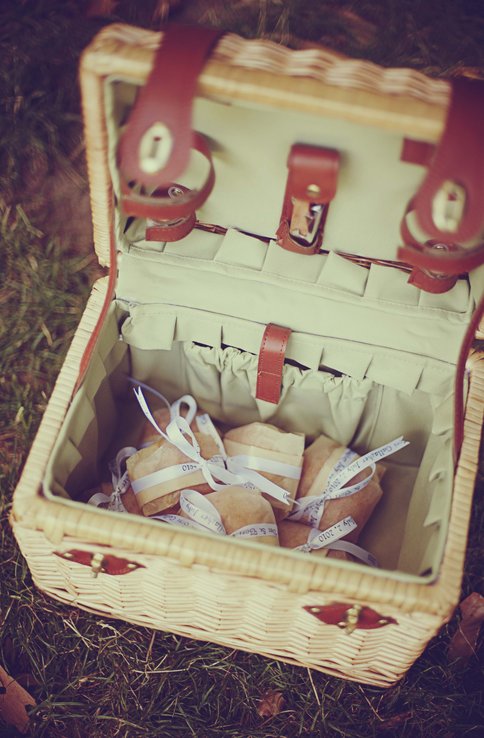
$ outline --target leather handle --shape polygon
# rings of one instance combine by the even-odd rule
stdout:
[[[281,391],[282,377],[286,347],[291,333],[291,329],[274,324],[268,324],[265,329],[262,340],[259,355],[256,390],[256,398],[262,400],[275,404],[279,402]]]

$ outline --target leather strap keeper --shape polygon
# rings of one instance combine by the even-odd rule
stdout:
[[[146,224],[145,239],[148,241],[167,242],[171,242],[179,240],[183,238],[191,232],[195,226],[196,222],[196,216],[193,210],[187,217],[179,219],[162,221],[155,221],[148,219]],[[168,188],[161,188],[152,194],[161,197],[168,197],[175,199],[185,193],[190,191],[181,185],[175,184]]]
[[[265,329],[262,340],[259,356],[257,376],[256,394],[256,398],[262,400],[275,404],[279,402],[281,390],[283,368],[286,348],[291,333],[291,329],[273,324],[268,324]]]
[[[329,203],[335,196],[336,191],[340,157],[338,152],[330,149],[301,144],[294,144],[290,151],[287,164],[289,170],[280,223],[277,233],[277,242],[281,247],[294,252],[308,255],[316,253],[320,250],[323,236],[324,224],[327,214]],[[305,203],[308,216],[310,205],[323,207],[313,237],[305,246],[295,238],[294,222],[293,218],[296,208],[303,209]]]
[[[154,193],[150,195],[137,193],[121,176],[121,198],[123,210],[126,215],[150,219],[157,221],[165,221],[189,217],[203,204],[212,191],[215,181],[215,173],[210,150],[206,141],[202,135],[196,132],[193,135],[192,148],[202,154],[207,160],[209,164],[209,171],[206,179],[200,190],[186,190],[183,195],[174,199],[167,196],[158,196],[157,193],[165,192],[174,182],[164,183],[157,188]]]

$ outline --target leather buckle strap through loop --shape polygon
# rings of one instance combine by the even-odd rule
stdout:
[[[140,90],[118,148],[118,159],[120,173],[126,182],[134,181],[139,185],[152,189],[176,181],[188,165],[190,149],[193,145],[192,122],[192,107],[199,75],[212,48],[221,35],[220,31],[187,26],[168,25],[154,59],[153,67],[146,83]]]
[[[484,147],[482,134],[484,129],[484,81],[464,79],[453,80],[451,99],[444,131],[423,182],[415,197],[415,206],[418,225],[433,239],[462,243],[480,237],[484,231],[484,210],[482,203],[484,188]]]
[[[295,252],[308,255],[317,253],[321,248],[324,226],[330,201],[335,197],[339,167],[339,153],[335,150],[303,144],[294,144],[289,154],[287,164],[289,170],[280,222],[277,232],[277,242],[282,248]]]
[[[401,233],[404,244],[398,250],[398,258],[427,273],[426,280],[422,277],[418,285],[427,290],[432,277],[431,292],[444,291],[444,278],[448,277],[449,289],[453,284],[451,277],[470,271],[484,263],[484,244],[465,246],[466,242],[479,240],[484,235],[484,209],[482,205],[484,192],[484,145],[482,135],[484,128],[484,81],[460,79],[453,82],[451,102],[443,135],[435,150],[423,143],[406,141],[402,153],[402,160],[410,162],[428,165],[428,171],[420,188],[408,206],[402,222]],[[429,236],[426,244],[417,243],[409,229],[405,218],[411,210],[415,211],[417,225]],[[443,248],[436,248],[435,244],[442,244]]]
[[[222,32],[208,29],[170,25],[163,35],[162,42],[155,55],[153,66],[145,86],[140,89],[118,147],[118,162],[121,184],[121,204],[126,215],[149,219],[162,223],[157,234],[165,240],[177,240],[188,234],[195,224],[195,210],[203,204],[213,189],[216,176],[208,143],[200,133],[192,131],[192,106],[199,75],[212,48]],[[200,153],[208,161],[208,173],[202,187],[191,190],[184,189],[176,198],[167,194],[170,187],[174,187],[187,167],[192,149]]]
[[[123,209],[126,215],[147,218],[157,221],[166,221],[188,217],[205,202],[212,190],[215,182],[215,172],[210,150],[204,137],[196,131],[193,138],[193,148],[208,160],[209,170],[203,186],[196,190],[186,190],[178,197],[174,198],[167,195],[157,196],[156,192],[162,192],[170,186],[177,186],[174,182],[162,183],[151,195],[136,191],[136,186],[121,178],[121,199]]]

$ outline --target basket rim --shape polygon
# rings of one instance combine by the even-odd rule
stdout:
[[[65,539],[83,541],[94,548],[106,545],[128,553],[170,557],[185,566],[200,565],[231,574],[253,577],[286,586],[291,592],[330,591],[352,600],[391,605],[405,612],[422,612],[448,618],[457,603],[462,575],[473,488],[478,465],[479,448],[484,414],[484,352],[474,353],[471,359],[471,378],[466,412],[464,441],[457,469],[449,525],[448,537],[439,575],[433,582],[399,572],[365,570],[364,566],[350,565],[330,559],[313,557],[311,561],[290,551],[267,550],[260,552],[263,546],[255,544],[244,545],[244,571],[240,571],[241,555],[233,556],[233,546],[241,543],[222,538],[203,536],[208,542],[208,546],[201,548],[202,535],[167,527],[163,532],[151,521],[139,520],[137,516],[111,515],[112,525],[105,527],[103,512],[78,503],[47,499],[41,491],[45,467],[76,385],[84,351],[90,340],[93,328],[102,312],[108,290],[108,279],[103,277],[96,284],[55,386],[13,498],[11,520],[14,530],[18,527],[41,530],[49,540],[60,547]]]

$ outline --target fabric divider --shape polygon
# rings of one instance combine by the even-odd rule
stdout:
[[[131,245],[129,252],[123,255],[117,290],[118,297],[126,302],[146,305],[160,303],[195,309],[202,312],[236,318],[242,314],[250,323],[265,324],[271,322],[290,328],[295,333],[304,333],[355,342],[362,351],[368,346],[407,352],[417,357],[419,362],[428,358],[454,363],[473,308],[467,281],[461,280],[449,291],[435,299],[421,296],[419,289],[407,283],[408,273],[395,268],[373,265],[369,270],[334,254],[317,254],[306,257],[283,250],[273,243],[268,246],[245,234],[229,232],[226,237],[193,231],[187,240],[170,245],[169,252],[155,254],[146,250],[144,241]],[[198,248],[208,237],[217,248],[214,259],[203,258]]]
[[[119,421],[120,396],[125,397],[128,383],[126,377],[129,372],[129,363],[127,346],[118,339],[116,314],[117,310],[113,309],[108,317],[104,326],[104,341],[99,341],[91,358],[89,370],[81,387],[75,395],[67,412],[65,420],[47,464],[44,487],[56,494],[67,495],[62,490],[69,489],[69,495],[74,497],[99,481],[99,460],[105,453],[116,431]]]
[[[441,436],[432,435],[429,440],[419,469],[409,506],[398,564],[398,570],[423,574],[435,569],[435,562],[441,559],[445,543],[451,500],[451,489],[453,477],[452,446],[452,433],[449,431]]]
[[[453,375],[453,368],[443,363],[393,350],[367,346],[329,337],[297,332],[292,332],[287,345],[286,359],[296,362],[304,368],[320,369],[346,374],[357,380],[367,378],[410,394],[416,388],[424,390],[449,388]],[[169,350],[175,342],[196,342],[217,348],[223,345],[233,346],[257,356],[259,351],[265,326],[229,316],[211,314],[205,311],[159,304],[125,305],[128,313],[121,326],[121,334],[124,341],[133,347],[145,350]]]

